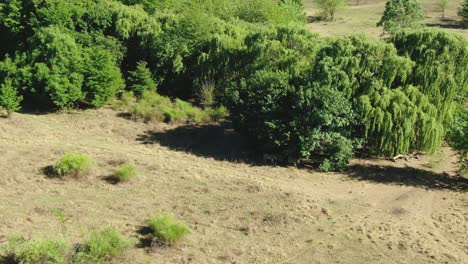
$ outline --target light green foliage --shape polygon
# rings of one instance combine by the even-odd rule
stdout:
[[[18,96],[18,91],[12,86],[12,82],[11,79],[7,78],[0,86],[0,112],[3,108],[6,112],[6,114],[8,117],[11,113],[16,111],[20,109],[20,104],[22,100],[22,96]]]
[[[322,12],[322,16],[326,19],[329,19],[333,21],[335,20],[335,15],[337,11],[346,7],[347,3],[345,0],[315,0],[315,2],[319,8]]]
[[[46,263],[51,264],[64,264],[69,263],[70,251],[70,245],[62,239],[48,238],[49,239],[43,238],[28,239],[20,238],[14,238],[9,240],[6,249],[6,253],[12,256],[17,263],[28,264]]]
[[[447,8],[449,1],[450,0],[438,0],[437,5],[441,10],[442,15],[442,19],[445,19],[445,9]]]
[[[419,2],[419,0],[388,0],[386,4],[384,14],[381,19],[377,24],[377,26],[383,26],[383,30],[387,32],[393,32],[408,28],[412,28],[420,26],[423,19],[423,12]]]
[[[94,231],[89,234],[87,239],[80,247],[78,251],[74,256],[74,260],[78,263],[95,263],[93,264],[105,263],[113,257],[119,256],[122,252],[124,250],[129,247],[134,243],[124,238],[120,232],[114,228],[107,228],[100,231]]]
[[[466,95],[468,91],[468,42],[461,37],[456,35],[447,33],[439,30],[426,29],[424,30],[412,30],[400,32],[394,35],[390,40],[401,55],[408,56],[416,63],[412,73],[408,79],[408,83],[418,86],[420,90],[436,108],[436,118],[445,128],[449,127],[452,120],[455,99],[460,96]],[[444,131],[441,136],[445,136]]]
[[[145,62],[139,62],[135,70],[129,73],[129,78],[128,82],[129,86],[129,89],[134,92],[135,95],[140,95],[145,91],[156,91],[157,86],[153,79],[151,71],[147,68],[147,63]]]
[[[124,164],[117,169],[114,175],[115,178],[120,182],[124,182],[129,180],[137,175],[137,172],[135,166],[131,164]]]
[[[145,122],[160,121],[172,123],[184,123],[189,122],[196,123],[200,123],[218,120],[226,115],[226,109],[223,107],[202,109],[194,106],[189,103],[179,99],[173,101],[169,98],[158,94],[153,91],[144,91],[140,98],[132,99],[131,95],[125,94],[125,99],[128,103],[127,104],[122,101],[118,103],[118,107],[123,110],[130,112],[133,118],[138,119],[142,118]]]
[[[93,164],[93,161],[87,155],[79,153],[66,153],[53,165],[53,169],[57,175],[62,176],[66,176],[70,175],[75,177],[84,175],[89,172]]]
[[[148,222],[148,226],[152,231],[151,235],[154,242],[158,242],[163,243],[170,246],[184,237],[190,233],[190,229],[183,224],[176,221],[172,215],[171,215],[161,213],[151,218]]]

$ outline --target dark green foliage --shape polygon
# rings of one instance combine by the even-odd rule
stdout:
[[[419,2],[419,0],[388,0],[386,4],[384,14],[381,19],[377,24],[377,26],[383,26],[383,30],[387,32],[394,32],[399,30],[408,28],[412,28],[420,26],[423,19],[423,12]]]
[[[84,70],[84,84],[83,89],[86,94],[86,102],[93,106],[98,107],[102,106],[107,103],[110,99],[114,97],[117,92],[124,88],[125,85],[119,69],[116,64],[115,59],[108,50],[97,47],[99,48],[87,48],[88,57],[86,59],[86,67]]]
[[[140,95],[145,91],[156,91],[157,86],[153,79],[152,74],[148,68],[147,67],[147,63],[145,62],[139,62],[135,71],[130,72],[129,75],[128,86],[130,90],[134,92],[135,95]]]
[[[448,134],[448,141],[451,147],[455,149],[459,153],[460,173],[461,175],[466,176],[468,175],[468,110],[466,106],[458,105],[455,114],[454,121],[450,130]]]
[[[466,26],[468,26],[468,0],[464,0],[466,1],[462,2],[461,6],[459,10],[458,14],[462,19],[462,23]]]
[[[22,99],[22,97],[18,95],[18,91],[12,85],[12,81],[8,78],[3,81],[5,82],[0,85],[0,111],[3,109],[5,112],[6,110],[6,114],[8,117],[11,113],[16,111],[20,109],[20,103]]]
[[[107,228],[100,231],[95,231],[91,232],[86,240],[83,245],[81,245],[78,251],[74,256],[75,261],[78,263],[93,263],[97,264],[102,263],[107,263],[107,261],[113,257],[119,256],[123,250],[131,246],[133,243],[124,238],[120,232],[114,228]]]

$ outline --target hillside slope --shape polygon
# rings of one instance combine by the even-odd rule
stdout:
[[[69,231],[65,234],[76,242],[80,228],[114,225],[128,236],[138,238],[137,231],[148,217],[159,210],[173,213],[192,228],[192,235],[173,248],[132,249],[115,263],[189,263],[468,263],[468,180],[449,175],[456,157],[446,148],[438,170],[434,171],[424,168],[429,161],[427,157],[394,163],[385,161],[355,160],[348,172],[341,174],[327,174],[289,167],[278,167],[236,162],[238,155],[243,151],[238,137],[231,131],[215,125],[200,127],[176,127],[164,124],[145,124],[124,119],[109,108],[61,114],[34,115],[30,114],[15,114],[9,119],[0,119],[0,243],[13,235],[59,234],[59,224],[55,216],[55,210],[63,210]],[[89,178],[80,180],[62,180],[47,178],[42,171],[68,150],[88,153],[98,163]],[[120,162],[133,162],[139,170],[139,176],[132,181],[119,185],[110,184],[104,180]]]

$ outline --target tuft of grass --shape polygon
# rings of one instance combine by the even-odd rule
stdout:
[[[137,175],[136,168],[131,164],[123,164],[123,165],[119,167],[116,171],[114,175],[115,180],[119,182],[125,182],[129,180]]]
[[[170,246],[190,233],[189,228],[185,225],[176,221],[174,217],[171,215],[161,213],[151,218],[148,222],[148,227],[150,228],[153,241],[158,243],[162,243]]]
[[[13,259],[15,263],[28,264],[46,263],[51,264],[62,264],[69,263],[70,253],[70,245],[65,240],[61,239],[39,238],[29,240],[19,237],[9,239],[6,249],[6,253]]]
[[[87,156],[87,155],[79,153],[66,153],[53,165],[53,169],[56,174],[60,176],[69,176],[69,175],[77,177],[79,176],[86,175],[92,167],[93,163],[92,159]]]
[[[91,232],[88,238],[84,243],[78,250],[74,257],[74,260],[79,263],[93,263],[97,264],[102,263],[114,257],[118,256],[126,249],[133,245],[133,242],[126,239],[123,236],[119,231],[114,228],[110,227],[105,229],[101,231],[95,231]]]

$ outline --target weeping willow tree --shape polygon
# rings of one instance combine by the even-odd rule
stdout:
[[[464,95],[468,89],[468,42],[460,36],[437,30],[426,29],[424,30],[399,32],[393,36],[390,40],[396,47],[400,55],[407,56],[416,63],[412,72],[407,81],[409,83],[419,87],[420,91],[428,97],[429,102],[435,106],[437,111],[434,113],[439,121],[445,127],[449,127],[453,118],[454,108],[457,97]]]
[[[392,155],[408,153],[409,151],[416,150],[431,152],[437,149],[441,144],[443,132],[443,123],[438,117],[436,107],[419,87],[406,84],[416,64],[409,59],[398,55],[397,50],[390,44],[369,41],[363,37],[349,37],[334,40],[327,44],[318,54],[316,66],[310,74],[312,78],[316,78],[319,86],[330,86],[338,89],[351,101],[360,121],[356,123],[354,137],[362,139],[364,149],[374,154]]]

